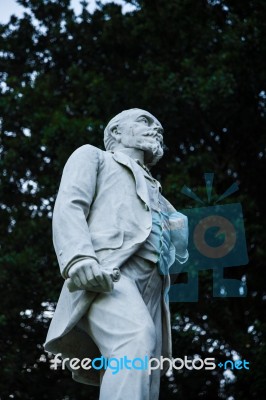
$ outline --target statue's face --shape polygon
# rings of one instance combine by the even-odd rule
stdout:
[[[146,111],[137,109],[139,110],[130,110],[127,116],[121,120],[117,128],[117,139],[120,143],[120,146],[127,148],[134,148],[144,150],[145,162],[149,164],[154,164],[163,156],[163,129],[160,123],[153,115]]]

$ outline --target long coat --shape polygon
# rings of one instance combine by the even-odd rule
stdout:
[[[129,157],[123,153],[118,151],[114,153],[103,151],[90,145],[84,145],[75,151],[67,161],[63,173],[53,215],[53,240],[62,276],[67,277],[67,268],[76,261],[90,257],[95,259],[105,268],[111,270],[115,267],[122,267],[126,260],[137,251],[147,238],[151,231],[152,225],[152,219],[146,182],[144,177],[136,163]],[[77,323],[88,310],[98,293],[82,290],[70,293],[65,282],[63,286],[44,346],[46,350],[55,354],[62,353],[62,358],[94,358],[100,356],[99,350],[91,338],[76,327]],[[85,371],[81,369],[72,372],[73,379],[93,385],[99,385],[99,371],[92,369]],[[171,357],[171,331],[164,326],[163,339],[163,348],[165,357]],[[186,246],[187,232],[180,230],[175,232],[174,243],[183,241]],[[170,278],[167,274],[164,278],[165,293],[170,288]],[[164,325],[170,326],[169,306],[165,304],[166,314],[166,320]],[[169,214],[177,213],[168,201],[164,198]],[[170,265],[175,261],[175,249],[172,245],[171,250]],[[186,219],[182,213],[177,214]]]

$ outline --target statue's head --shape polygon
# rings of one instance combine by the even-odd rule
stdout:
[[[144,150],[144,160],[146,165],[152,166],[156,164],[163,155],[163,129],[160,123],[153,115],[146,111],[138,108],[135,108],[123,111],[110,120],[104,131],[104,143],[106,150],[114,151],[123,148],[134,148]]]

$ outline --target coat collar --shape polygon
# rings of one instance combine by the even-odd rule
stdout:
[[[130,169],[133,174],[135,181],[137,194],[145,204],[149,205],[150,204],[148,191],[145,179],[140,168],[134,160],[122,152],[116,151],[111,153],[115,161],[121,164]]]

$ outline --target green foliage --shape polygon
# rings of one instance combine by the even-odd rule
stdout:
[[[1,124],[0,165],[1,171],[0,206],[1,224],[0,286],[1,292],[0,325],[1,329],[1,399],[97,399],[98,389],[77,384],[72,381],[68,372],[51,371],[42,347],[50,319],[49,313],[57,300],[62,282],[51,242],[51,214],[64,163],[70,154],[82,144],[89,143],[102,148],[103,128],[110,118],[121,110],[137,106],[151,111],[164,124],[167,149],[165,157],[154,170],[154,174],[162,181],[165,194],[178,209],[195,206],[179,192],[184,183],[204,197],[203,172],[215,172],[215,193],[223,193],[234,180],[240,184],[240,191],[231,201],[241,201],[244,211],[250,261],[248,266],[228,270],[226,275],[236,278],[247,277],[248,294],[246,299],[212,299],[212,277],[210,272],[200,273],[200,299],[198,303],[177,303],[172,305],[174,356],[194,355],[213,356],[220,360],[231,358],[233,350],[250,362],[251,371],[237,371],[235,381],[226,380],[220,370],[200,372],[182,371],[169,380],[166,376],[162,383],[161,399],[230,399],[244,400],[249,399],[263,400],[265,391],[264,365],[265,353],[265,285],[265,235],[263,214],[265,190],[262,180],[265,169],[265,146],[266,76],[265,67],[266,3],[262,0],[253,1],[217,0],[150,0],[126,1],[136,6],[135,11],[124,14],[118,4],[99,5],[93,14],[88,13],[84,3],[81,15],[76,17],[68,0],[17,0],[27,11],[22,18],[12,17],[7,25],[0,25],[1,38],[0,69],[1,86],[0,111]]]

